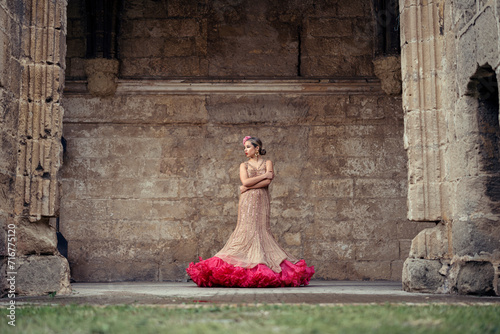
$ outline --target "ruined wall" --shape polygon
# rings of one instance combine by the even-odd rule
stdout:
[[[2,136],[2,152],[0,163],[1,186],[0,217],[2,224],[2,241],[1,245],[2,273],[10,272],[9,277],[15,276],[15,293],[20,294],[43,294],[54,292],[62,294],[70,292],[68,261],[58,253],[55,227],[49,224],[49,217],[57,217],[58,205],[58,170],[60,165],[62,113],[60,101],[64,79],[65,35],[65,1],[36,0],[32,1],[0,1],[1,31],[0,79],[1,113],[0,132]],[[16,238],[8,242],[4,231],[8,227],[10,236]],[[2,292],[11,287],[2,286]]]
[[[372,54],[373,50],[373,20],[369,1],[362,0],[346,1],[317,1],[279,2],[263,0],[255,1],[182,1],[124,0],[117,41],[118,47],[118,57],[121,61],[120,77],[248,77],[345,76],[373,76]],[[68,13],[68,55],[66,75],[70,78],[84,78],[85,38],[85,9],[81,0],[70,1]]]
[[[20,82],[14,79],[20,77],[21,73],[20,57],[21,31],[20,17],[23,13],[21,9],[3,0],[0,5],[0,51],[0,129],[2,153],[0,157],[0,219],[1,225],[0,234],[2,242],[0,244],[0,253],[3,257],[7,255],[6,232],[9,214],[13,213],[14,205],[14,188],[17,160],[17,129],[19,110]]]
[[[185,269],[189,262],[212,256],[222,247],[236,225],[239,181],[238,166],[244,159],[240,140],[247,135],[260,136],[275,166],[277,176],[271,187],[272,229],[281,244],[290,252],[316,266],[316,279],[400,279],[403,261],[409,253],[410,241],[418,232],[434,223],[409,223],[406,218],[406,157],[403,146],[403,122],[400,97],[385,94],[378,79],[373,76],[373,19],[368,1],[315,1],[287,2],[278,7],[267,1],[144,1],[124,1],[117,41],[120,66],[115,94],[101,99],[90,94],[85,79],[85,21],[82,6],[76,1],[69,3],[68,64],[64,127],[67,150],[63,166],[63,196],[61,206],[61,230],[69,242],[69,258],[73,278],[78,281],[147,280],[186,279]],[[311,77],[329,78],[320,81]]]
[[[403,275],[403,286],[410,291],[473,294],[498,294],[498,270],[500,262],[499,185],[498,180],[500,175],[499,154],[498,86],[496,78],[499,72],[499,1],[471,1],[466,4],[457,4],[450,1],[431,1],[424,5],[413,2],[406,2],[402,13],[404,32],[402,36],[404,102],[407,144],[409,156],[409,218],[417,220],[436,221],[436,228],[422,231],[413,241],[410,256],[406,262]],[[423,29],[412,30],[411,22],[418,17],[422,19],[416,23]]]
[[[121,93],[120,83],[114,99],[93,98],[86,94],[66,93],[64,135],[68,142],[63,171],[62,232],[69,241],[69,258],[74,280],[82,281],[183,279],[185,266],[199,256],[210,257],[221,248],[236,225],[239,178],[238,166],[244,159],[240,141],[246,134],[259,135],[275,164],[276,178],[271,186],[272,204],[272,228],[280,243],[288,250],[317,266],[317,279],[400,279],[403,258],[407,257],[411,238],[428,224],[414,224],[406,222],[406,162],[402,141],[402,117],[399,98],[387,97],[382,91],[321,94],[318,87],[308,87],[310,94],[241,94],[228,85],[218,88],[221,93],[158,93],[158,88],[142,81],[142,91]],[[254,90],[266,83],[247,85]],[[197,90],[196,85],[191,83],[190,90]],[[370,88],[377,90],[378,83]]]

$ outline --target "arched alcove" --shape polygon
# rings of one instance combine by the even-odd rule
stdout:
[[[500,140],[499,109],[499,99],[498,84],[495,71],[488,63],[487,65],[480,66],[472,77],[468,85],[468,95],[477,101],[477,119],[478,129],[477,148],[481,163],[480,172],[488,175],[492,177],[500,172],[500,152],[499,148]],[[496,182],[492,182],[487,189],[487,194],[493,201],[500,201],[500,191],[494,189]]]

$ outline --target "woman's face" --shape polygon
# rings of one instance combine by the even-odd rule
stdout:
[[[253,145],[250,141],[246,141],[244,145],[244,150],[247,157],[252,158],[255,156],[256,152],[258,152],[258,147],[254,147]]]

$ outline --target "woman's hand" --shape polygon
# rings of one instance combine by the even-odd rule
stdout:
[[[241,187],[240,185],[240,192],[241,194],[247,191],[248,190],[250,189],[242,185]]]
[[[267,179],[268,179],[272,180],[274,177],[274,173],[273,171],[269,171],[265,173],[266,180]]]

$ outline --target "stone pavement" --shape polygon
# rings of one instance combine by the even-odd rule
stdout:
[[[16,305],[31,304],[92,304],[97,305],[120,304],[162,305],[197,304],[217,303],[222,304],[268,304],[283,303],[336,304],[380,303],[458,303],[462,304],[491,303],[500,304],[500,297],[491,297],[448,295],[439,295],[403,292],[401,288],[401,282],[381,281],[329,281],[313,280],[308,287],[292,288],[204,288],[197,287],[193,282],[128,282],[106,283],[72,283],[73,292],[70,296],[16,297]],[[5,305],[10,301],[5,298],[0,299],[0,305]]]

